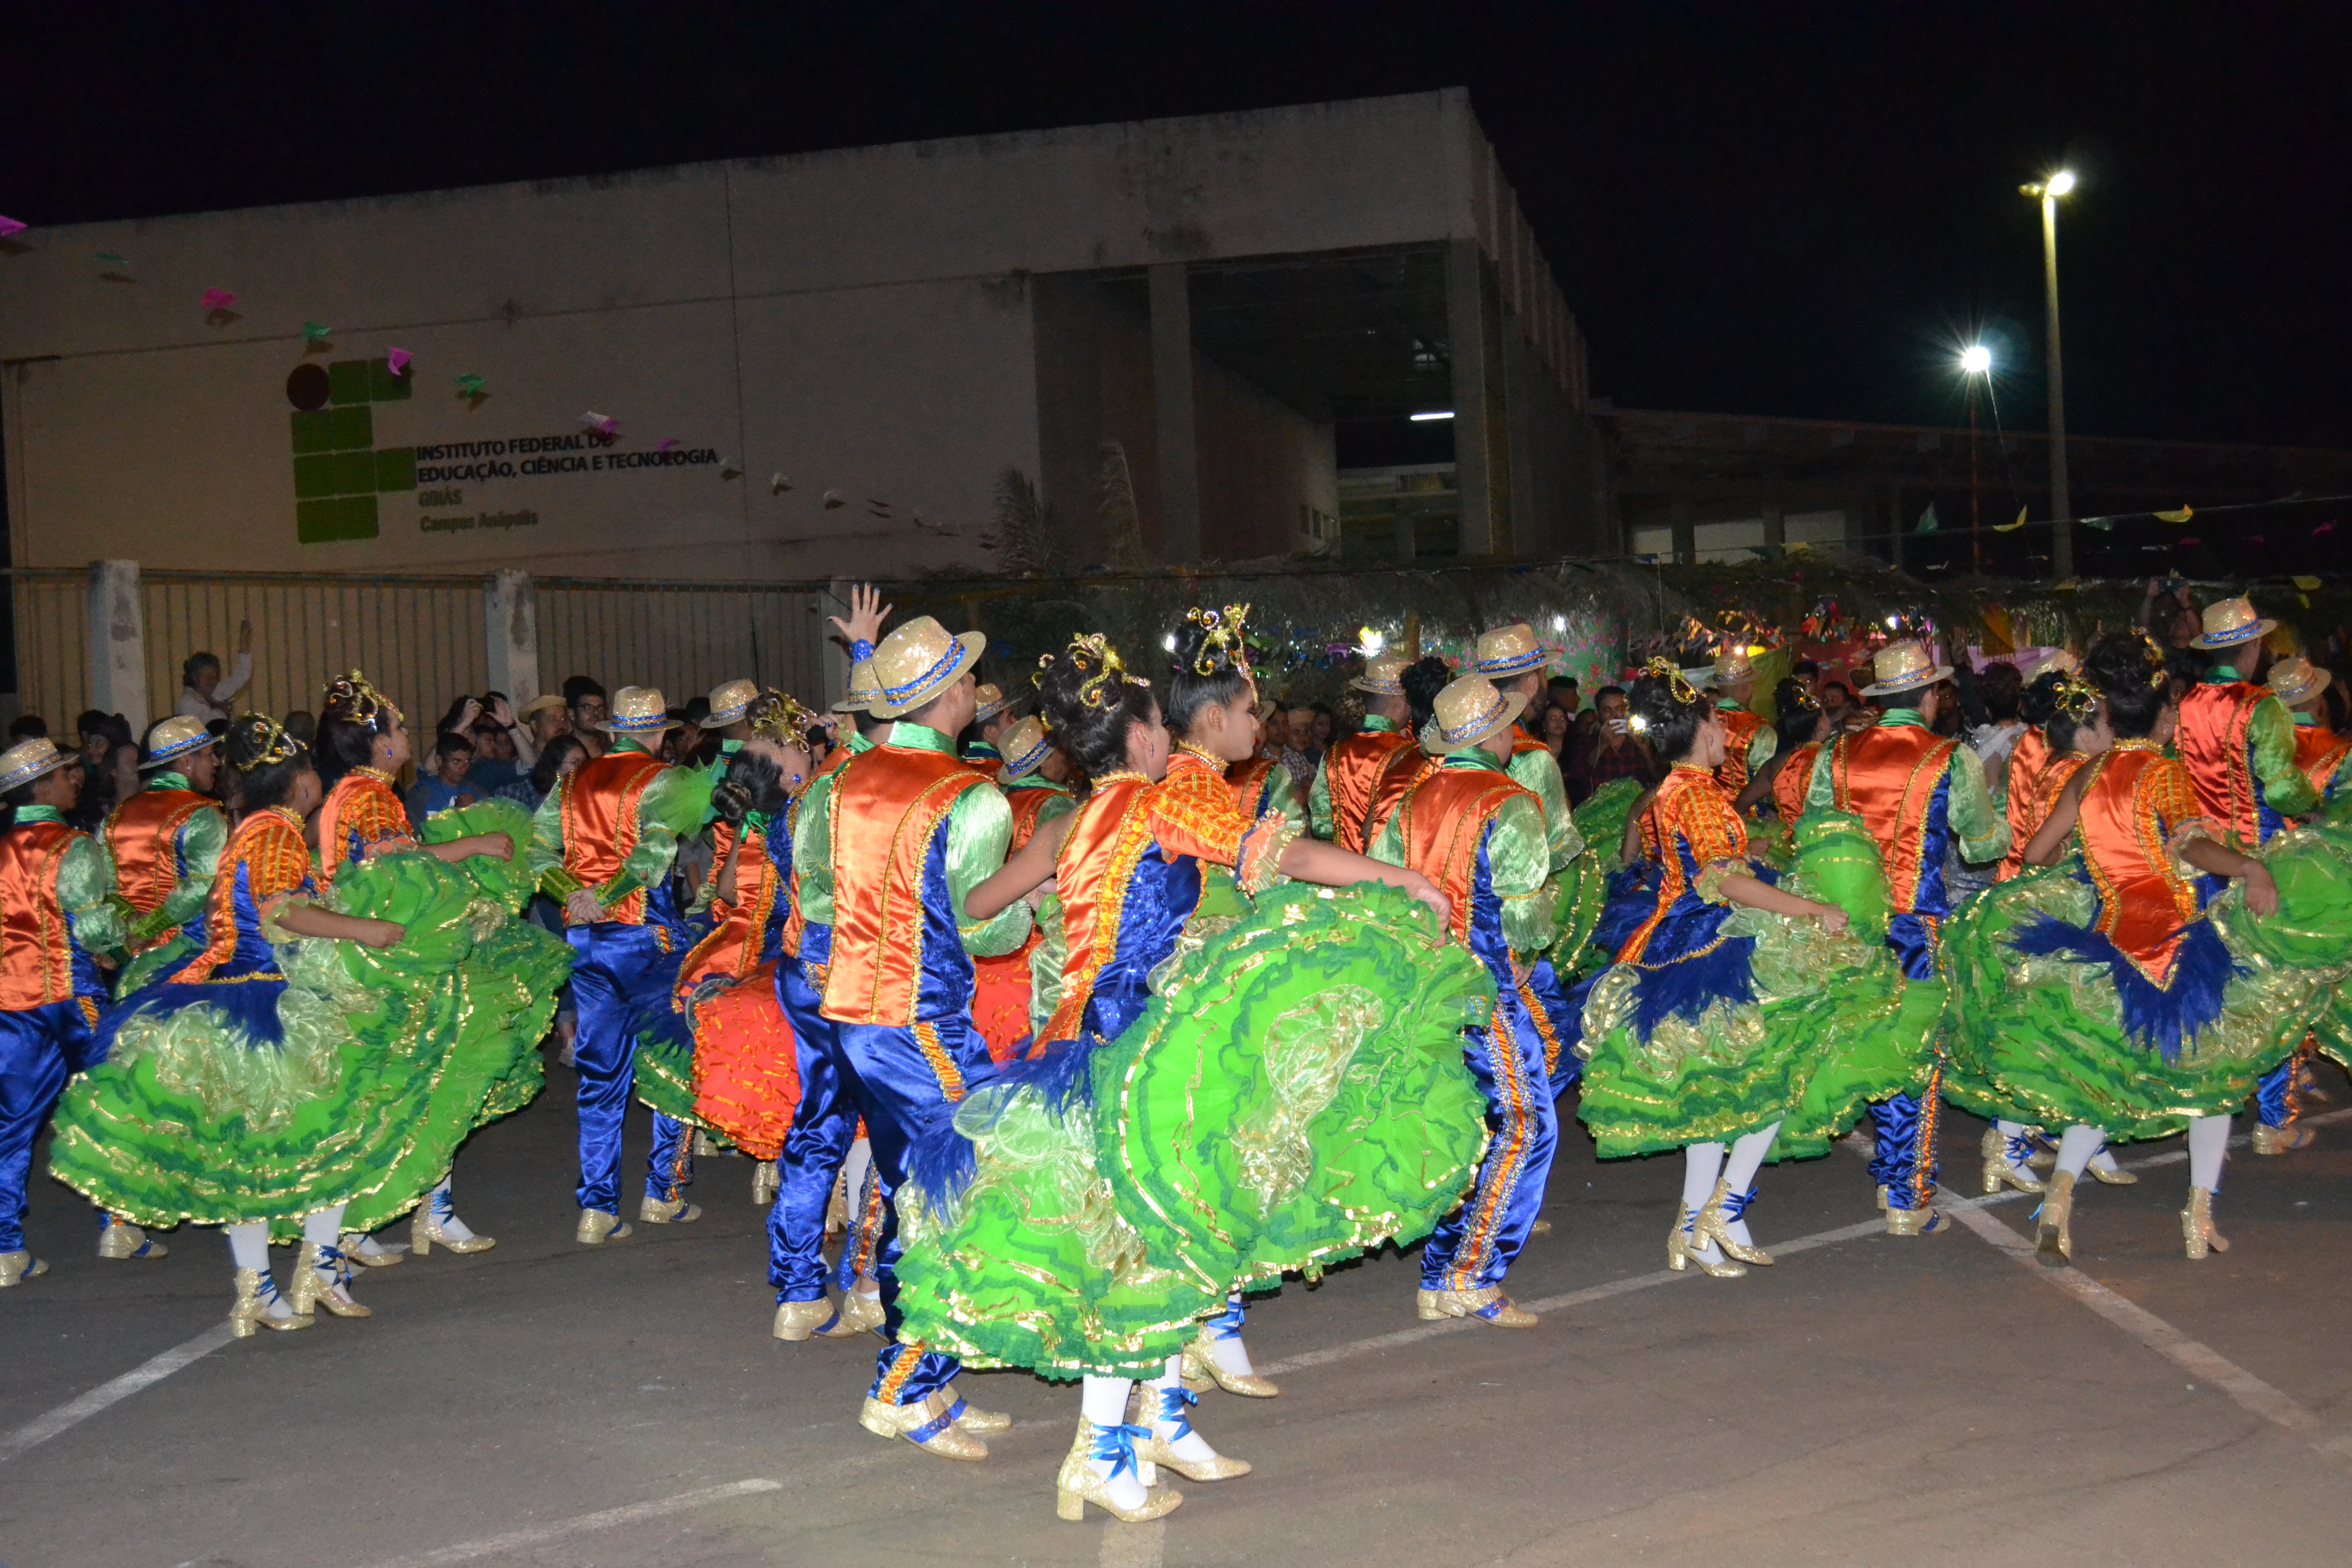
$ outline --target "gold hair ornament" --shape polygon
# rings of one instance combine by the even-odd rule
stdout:
[[[2098,694],[2088,682],[2075,673],[2061,673],[2053,686],[2053,694],[2055,709],[2078,724],[2088,723],[2097,710]]]
[[[2148,684],[2153,689],[2165,687],[2168,675],[2166,652],[2149,633],[2143,629],[2139,634],[2143,655],[2148,668]]]
[[[1129,674],[1117,650],[1110,646],[1105,634],[1096,633],[1074,637],[1062,657],[1074,660],[1082,673],[1091,668],[1095,673],[1079,687],[1077,697],[1087,707],[1110,708],[1117,700],[1105,694],[1105,689],[1113,679],[1149,689],[1150,680]],[[1057,656],[1048,655],[1040,658],[1041,671],[1054,664]]]
[[[1700,694],[1675,664],[1662,657],[1654,657],[1646,666],[1645,672],[1666,682],[1672,699],[1679,707],[1695,706],[1700,700]]]
[[[1187,622],[1203,628],[1192,668],[1195,674],[1205,679],[1216,673],[1221,651],[1233,667],[1246,678],[1252,674],[1244,637],[1244,625],[1251,605],[1244,604],[1225,605],[1223,609],[1194,607],[1188,612]]]
[[[771,688],[755,700],[745,715],[755,735],[777,743],[806,746],[808,731],[821,723],[817,716],[789,694]]]
[[[259,713],[247,713],[236,721],[236,725],[261,737],[260,750],[252,759],[237,766],[240,773],[249,773],[262,767],[288,762],[299,754],[302,749],[299,742],[288,734],[282,723],[269,715]]]
[[[380,712],[389,709],[397,716],[397,708],[373,686],[361,669],[353,668],[348,674],[331,682],[327,689],[322,705],[323,717],[361,724],[373,724]]]

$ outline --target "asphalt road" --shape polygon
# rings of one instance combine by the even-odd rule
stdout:
[[[2352,1116],[2284,1159],[2234,1152],[2219,1215],[2232,1250],[2190,1265],[2174,1220],[2187,1184],[2179,1140],[2122,1151],[2152,1165],[2134,1188],[2085,1188],[2074,1226],[2081,1269],[2048,1272],[2018,1257],[2031,1203],[1987,1204],[1949,1234],[1895,1240],[1878,1233],[1864,1163],[1850,1153],[1766,1172],[1751,1224],[1783,1261],[1731,1282],[1661,1272],[1678,1162],[1597,1163],[1581,1136],[1568,1136],[1548,1194],[1552,1233],[1533,1242],[1510,1280],[1522,1303],[1554,1303],[1528,1333],[1414,1321],[1415,1259],[1390,1253],[1254,1303],[1248,1339],[1284,1392],[1269,1402],[1204,1394],[1195,1423],[1255,1474],[1185,1491],[1185,1505],[1158,1526],[1056,1521],[1050,1486],[1076,1422],[1075,1391],[1015,1373],[966,1374],[966,1395],[1017,1418],[983,1465],[942,1462],[856,1426],[873,1342],[777,1343],[747,1162],[705,1160],[694,1194],[706,1217],[592,1251],[572,1244],[571,1077],[556,1069],[540,1102],[470,1142],[457,1171],[461,1211],[500,1246],[478,1257],[412,1259],[361,1280],[373,1319],[219,1343],[232,1288],[225,1245],[184,1227],[160,1263],[99,1262],[88,1210],[65,1189],[37,1182],[28,1227],[52,1274],[0,1296],[0,1561],[10,1568],[446,1564],[1177,1564],[1341,1561],[1355,1564],[2200,1563],[2345,1561],[2352,1533],[2352,1378],[2336,1337],[2352,1287]],[[1944,1132],[1946,1181],[1972,1192],[1979,1123],[1952,1115]],[[647,1136],[642,1110],[630,1121],[632,1169]]]

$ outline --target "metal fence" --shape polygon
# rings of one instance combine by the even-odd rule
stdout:
[[[172,712],[183,685],[183,662],[192,652],[213,652],[232,671],[241,623],[252,624],[253,678],[236,705],[275,713],[315,708],[331,677],[358,667],[422,723],[431,723],[455,699],[489,687],[484,577],[474,575],[345,575],[155,571],[141,573],[149,718]],[[558,690],[567,675],[587,673],[612,689],[628,684],[658,686],[674,706],[728,679],[750,677],[820,706],[826,695],[824,615],[840,608],[817,586],[545,577],[535,580],[541,689]],[[68,735],[90,692],[88,570],[16,568],[10,575],[16,646],[18,710],[45,716],[55,734]]]

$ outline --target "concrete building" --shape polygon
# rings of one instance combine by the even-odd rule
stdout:
[[[1163,563],[1329,552],[1339,545],[1339,432],[1450,411],[1454,527],[1427,539],[1428,552],[1485,557],[1607,551],[1601,446],[1587,421],[1583,342],[1461,89],[1396,98],[659,169],[601,177],[26,231],[0,256],[0,355],[11,563],[60,568],[110,556],[156,569],[383,574],[524,568],[537,574],[778,581],[992,567],[994,494],[1007,468],[1037,480],[1074,565],[1106,558],[1097,491],[1112,449],[1126,462],[1143,556]]]

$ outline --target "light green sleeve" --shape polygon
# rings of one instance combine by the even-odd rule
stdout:
[[[57,891],[60,906],[66,911],[74,941],[88,952],[101,952],[121,948],[128,937],[127,904],[116,893],[116,872],[111,858],[102,843],[91,837],[78,835],[70,840],[59,860],[57,875]]]
[[[2258,700],[2249,717],[2248,733],[2252,771],[2263,790],[2265,804],[2283,816],[2298,816],[2313,810],[2319,803],[2317,795],[2294,760],[2294,728],[2291,712],[2273,696]]]
[[[179,837],[179,856],[184,870],[181,879],[156,910],[134,921],[128,931],[131,940],[143,942],[186,922],[202,910],[210,894],[228,832],[225,815],[219,809],[207,807],[195,811],[182,826]]]
[[[1308,829],[1307,813],[1288,770],[1278,763],[1268,771],[1263,809],[1278,811],[1297,832],[1304,835]]]
[[[947,826],[946,876],[960,933],[967,952],[979,957],[1001,956],[1016,951],[1026,940],[1033,927],[1031,910],[1025,900],[1016,900],[990,921],[970,921],[963,913],[965,899],[972,889],[1003,867],[1010,844],[1012,823],[1010,807],[1001,789],[985,784],[963,790],[950,808]]]
[[[1308,814],[1311,831],[1315,837],[1328,841],[1333,837],[1334,832],[1328,769],[1328,752],[1326,757],[1318,762],[1315,778],[1309,793]]]
[[[549,886],[550,875],[563,873],[564,857],[561,805],[562,790],[560,780],[557,787],[550,790],[534,814],[527,863],[532,874],[534,885],[560,902],[571,889]]]
[[[1383,864],[1401,867],[1404,865],[1401,821],[1402,813],[1392,812],[1365,850],[1368,857]]]
[[[2000,859],[2011,846],[2011,828],[2004,812],[1993,802],[1984,778],[1982,761],[1972,749],[1963,744],[1954,750],[1948,771],[1948,820],[1957,839],[1962,860],[1979,864]]]
[[[1514,953],[1534,954],[1549,947],[1558,937],[1557,919],[1560,883],[1553,876],[1549,829],[1541,808],[1522,797],[1507,799],[1490,825],[1486,847],[1490,887],[1501,901],[1501,933]]]
[[[1823,744],[1816,755],[1805,798],[1805,812],[1810,813],[1833,809],[1835,805],[1833,761],[1834,744],[1833,740]]]
[[[1053,798],[1039,807],[1033,826],[1033,831],[1041,829],[1061,817],[1076,812],[1077,802],[1074,797],[1055,792]]]
[[[1557,871],[1584,851],[1584,842],[1572,816],[1558,761],[1548,750],[1527,750],[1515,752],[1507,765],[1508,775],[1538,797],[1546,827],[1551,870]]]
[[[1058,1007],[1063,990],[1064,969],[1066,957],[1066,941],[1062,905],[1057,896],[1049,895],[1036,914],[1035,922],[1043,939],[1030,955],[1031,989],[1030,1016],[1033,1032],[1042,1030]]]
[[[1778,752],[1777,731],[1770,725],[1761,725],[1752,736],[1748,748],[1747,767],[1751,778],[1764,767]]]
[[[834,917],[833,879],[829,851],[830,800],[836,773],[826,773],[814,780],[797,804],[793,826],[793,868],[798,886],[800,909],[804,923],[830,926]]]

